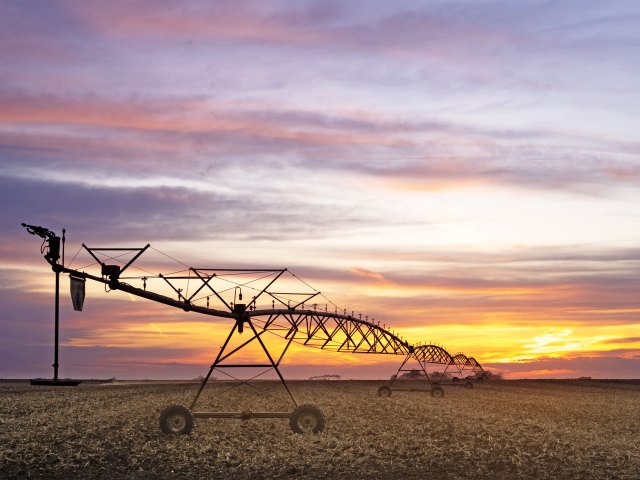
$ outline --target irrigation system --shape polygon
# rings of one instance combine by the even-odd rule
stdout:
[[[323,431],[326,422],[322,411],[314,405],[299,403],[281,373],[280,364],[293,343],[322,350],[360,354],[402,355],[405,359],[389,384],[379,388],[378,396],[390,396],[391,392],[404,390],[396,381],[409,371],[420,373],[427,387],[417,390],[429,392],[434,397],[444,397],[443,381],[431,381],[427,369],[428,365],[438,365],[456,374],[447,385],[472,385],[469,379],[482,380],[485,372],[477,361],[462,354],[452,356],[441,347],[434,345],[412,345],[387,327],[366,316],[340,309],[323,295],[287,269],[234,269],[185,267],[177,272],[153,273],[138,266],[136,262],[149,248],[177,262],[148,244],[143,247],[81,247],[95,262],[76,269],[64,264],[65,229],[61,238],[45,227],[23,224],[28,232],[43,239],[41,252],[55,274],[55,333],[54,376],[52,380],[39,380],[31,383],[51,385],[78,385],[77,381],[58,379],[59,304],[60,274],[69,274],[72,303],[75,310],[83,310],[86,280],[105,284],[105,290],[115,290],[190,312],[227,319],[231,322],[231,328],[189,406],[169,405],[160,415],[160,429],[169,434],[190,433],[197,418],[279,418],[288,419],[291,429],[298,434]],[[243,386],[269,372],[275,372],[294,406],[293,411],[198,411],[198,403],[205,387],[215,372]],[[242,354],[251,348],[262,353],[265,360],[259,363]],[[249,374],[250,379],[242,379],[229,372],[243,370]],[[278,336],[277,349],[268,339]],[[130,275],[136,268],[142,275]],[[410,370],[412,362],[419,367]]]
[[[433,397],[441,397],[445,395],[441,385],[460,386],[469,389],[473,388],[472,380],[481,381],[485,378],[485,372],[479,363],[472,357],[468,357],[461,352],[453,356],[442,347],[437,345],[428,344],[414,346],[405,357],[396,374],[392,376],[388,384],[381,386],[378,390],[378,395],[382,397],[390,397],[393,391],[429,391]],[[428,388],[417,388],[404,385],[395,386],[397,380],[404,377],[409,378],[415,378],[423,380],[428,384]],[[432,380],[427,367],[431,365],[444,366],[444,370],[437,376],[438,380]]]

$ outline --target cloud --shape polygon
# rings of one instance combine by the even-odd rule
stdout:
[[[63,8],[48,2],[35,1],[18,4],[6,4],[1,7],[0,24],[0,53],[5,61],[5,65],[12,65],[21,64],[25,59],[43,64],[67,63],[78,59],[77,50],[68,48],[71,44],[80,48],[82,44],[79,34],[81,30]]]
[[[627,4],[604,5],[596,1],[582,2],[578,10],[571,1],[561,1],[552,10],[536,2],[460,2],[453,4],[410,2],[390,6],[384,2],[275,2],[209,2],[193,1],[179,4],[151,2],[67,2],[60,4],[41,2],[4,7],[6,57],[22,66],[39,62],[41,71],[51,72],[57,81],[72,78],[75,84],[109,83],[105,70],[121,73],[133,69],[142,77],[129,79],[129,84],[167,86],[166,73],[192,84],[194,76],[208,79],[200,84],[259,90],[265,86],[290,91],[288,78],[318,86],[317,76],[344,85],[366,81],[378,87],[408,86],[407,103],[415,90],[434,85],[438,90],[468,96],[470,109],[477,105],[522,104],[521,92],[533,93],[528,102],[554,91],[564,94],[549,100],[566,102],[577,95],[584,99],[583,90],[603,89],[612,76],[632,92],[632,74],[638,69],[625,60],[627,50],[636,46],[633,27],[634,9]],[[74,74],[66,76],[54,71],[56,61]],[[119,82],[111,82],[112,90],[123,88]],[[607,75],[586,75],[598,71],[607,70]],[[485,93],[482,98],[472,94],[480,89]],[[8,71],[7,77],[19,80]]]
[[[591,41],[594,32],[611,40],[626,41],[632,22],[623,5],[616,8],[604,8],[597,2],[584,2],[580,19],[575,19],[575,10],[570,2],[561,2],[553,13],[534,2],[523,2],[511,5],[500,2],[460,2],[443,8],[439,5],[410,2],[391,8],[383,3],[360,2],[344,5],[333,2],[281,2],[267,5],[253,1],[235,2],[225,1],[212,3],[193,1],[181,5],[166,3],[159,9],[156,2],[140,2],[133,4],[123,2],[70,4],[70,11],[80,20],[107,33],[126,36],[171,35],[202,39],[211,38],[237,39],[259,43],[275,43],[290,42],[305,46],[315,43],[340,45],[346,47],[376,50],[393,47],[410,47],[427,43],[435,45],[452,45],[459,49],[478,50],[487,45],[517,41],[523,42],[536,34],[543,38],[564,38],[573,43]],[[363,5],[369,6],[369,10],[363,13]],[[387,35],[378,35],[383,30]]]
[[[357,276],[375,280],[376,281],[380,281],[384,280],[384,276],[382,274],[365,269],[360,268],[357,268],[350,270],[357,275]]]
[[[624,51],[636,45],[632,27],[635,11],[626,4],[606,5],[594,1],[582,2],[578,11],[573,2],[561,1],[551,10],[538,2],[460,2],[443,6],[438,3],[408,2],[391,6],[381,2],[352,2],[347,5],[334,2],[280,2],[274,3],[226,2],[190,2],[177,5],[152,2],[68,3],[64,15],[74,20],[65,22],[66,30],[86,32],[98,46],[106,38],[116,45],[128,45],[135,55],[148,54],[143,42],[157,44],[159,48],[180,52],[182,58],[192,52],[215,52],[212,64],[222,71],[232,66],[247,73],[232,80],[223,74],[215,75],[216,84],[233,82],[248,86],[247,80],[260,64],[260,57],[278,58],[284,75],[312,82],[319,73],[342,84],[365,79],[380,86],[402,84],[417,88],[426,84],[437,86],[438,90],[464,95],[467,91],[484,89],[486,108],[496,97],[510,105],[523,103],[511,93],[522,90],[541,97],[550,92],[563,92],[549,102],[570,102],[576,96],[587,99],[573,87],[581,83],[587,91],[606,88],[607,79],[589,73],[605,70],[631,89],[633,83],[618,72],[637,71],[626,60]],[[229,44],[245,58],[255,59],[247,70],[228,59]],[[260,70],[261,84],[278,86],[286,82],[281,75],[265,74]],[[326,68],[337,57],[343,68]],[[470,95],[468,101],[476,103],[480,100]],[[550,79],[549,71],[557,73]]]
[[[613,379],[637,378],[640,370],[640,358],[624,358],[613,356],[601,356],[595,357],[585,356],[570,358],[542,358],[521,363],[503,364],[487,364],[486,366],[494,370],[504,372],[506,378],[542,377],[573,378],[584,376]]]
[[[614,344],[623,344],[640,343],[640,337],[625,337],[621,338],[617,338],[608,340],[607,343]]]
[[[331,223],[335,231],[344,228],[351,228],[366,220],[337,206],[318,209],[314,223],[305,222],[308,210],[315,208],[313,198],[306,203],[294,197],[288,198],[276,192],[259,196],[246,195],[242,190],[219,193],[183,187],[160,186],[156,187],[103,187],[82,183],[58,181],[49,182],[44,173],[41,179],[12,178],[0,176],[2,205],[0,209],[0,226],[7,241],[0,251],[15,252],[14,244],[25,236],[19,224],[23,222],[47,226],[54,229],[65,227],[70,234],[86,243],[101,244],[108,242],[160,242],[166,240],[181,240],[202,241],[214,238],[277,239],[285,226],[296,226],[288,231],[289,238],[325,235],[323,224]],[[272,197],[277,197],[281,204],[272,202]]]
[[[347,173],[354,177],[373,178],[386,188],[428,190],[474,185],[513,185],[529,189],[573,190],[593,193],[620,185],[635,185],[640,179],[640,172],[627,154],[628,145],[611,144],[605,147],[579,139],[570,139],[571,145],[559,147],[553,144],[566,141],[554,133],[539,131],[503,131],[434,120],[411,120],[342,112],[331,114],[301,110],[220,104],[196,97],[152,97],[108,98],[91,95],[69,96],[31,93],[18,89],[5,88],[0,91],[0,122],[0,154],[6,171],[31,175],[38,170],[80,175],[89,158],[93,168],[114,175],[175,174],[175,163],[186,163],[191,167],[177,172],[178,178],[189,179],[225,174],[233,181],[238,175],[238,166],[248,163],[255,169],[281,169],[294,166],[302,175],[312,172]],[[553,142],[551,147],[528,146],[530,136]],[[607,162],[601,161],[599,150],[609,149]]]

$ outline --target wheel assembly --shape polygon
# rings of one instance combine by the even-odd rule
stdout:
[[[181,405],[171,405],[162,412],[160,416],[160,427],[163,433],[168,434],[186,434],[190,433],[193,427],[193,416],[189,409]]]
[[[434,398],[440,398],[444,397],[444,390],[440,387],[433,387],[431,391],[431,396]]]
[[[467,389],[473,389],[473,387],[474,387],[472,382],[469,381],[465,383],[464,388]]]
[[[461,380],[457,377],[453,377],[452,380],[453,383],[457,383]]]
[[[378,390],[378,396],[381,397],[390,397],[391,395],[391,390],[389,387],[385,386],[381,386]]]
[[[306,404],[297,407],[291,414],[289,423],[293,432],[302,434],[309,433],[317,433],[322,431],[325,426],[325,419],[323,414],[320,409],[312,405]]]
[[[432,386],[435,387],[440,387],[440,386],[439,382],[435,381],[436,382],[432,382]]]

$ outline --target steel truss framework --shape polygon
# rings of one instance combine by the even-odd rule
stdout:
[[[293,275],[286,269],[219,269],[190,267],[179,274],[164,274],[124,277],[123,274],[151,245],[140,248],[90,248],[83,244],[82,248],[96,261],[100,268],[99,274],[81,269],[74,269],[64,265],[64,235],[62,241],[62,263],[60,263],[60,239],[49,229],[23,224],[28,231],[43,238],[42,252],[56,274],[57,286],[60,273],[69,274],[72,279],[81,279],[83,289],[86,279],[105,284],[110,290],[118,290],[156,302],[187,311],[233,320],[232,327],[189,407],[171,405],[161,414],[160,427],[166,433],[188,433],[192,428],[194,418],[288,418],[293,432],[320,432],[324,427],[324,417],[321,411],[312,405],[299,404],[280,371],[280,365],[292,343],[338,352],[401,355],[405,357],[398,371],[402,372],[408,361],[413,360],[418,363],[431,387],[432,395],[437,396],[439,387],[429,379],[425,365],[434,363],[454,368],[461,374],[466,367],[479,377],[483,372],[482,367],[473,359],[460,354],[453,357],[442,348],[434,345],[413,346],[378,322],[334,307],[333,312],[325,305],[324,311],[314,302],[321,293],[302,282],[308,289],[279,291],[275,283],[287,274]],[[203,390],[215,371],[244,385],[270,370],[275,372],[295,407],[293,412],[197,412],[196,408]],[[250,345],[264,353],[265,363],[235,362],[233,358]],[[242,380],[228,373],[233,369],[267,369],[247,380]],[[267,344],[266,334],[279,336],[284,346],[277,356]],[[58,289],[56,289],[56,339],[55,380],[57,376]],[[160,281],[166,293],[146,289],[155,281]],[[242,303],[242,288],[253,293],[249,302]],[[142,288],[132,285],[129,280],[142,281]],[[249,335],[239,338],[246,330]],[[390,391],[393,382],[386,388]],[[263,305],[270,302],[270,308]]]
[[[378,389],[378,395],[384,397],[391,396],[393,391],[428,391],[434,397],[444,397],[443,385],[454,386],[463,386],[468,389],[473,389],[472,378],[478,381],[484,380],[484,370],[474,358],[469,358],[460,353],[453,356],[442,347],[437,345],[429,344],[415,346],[405,357],[396,374],[392,376],[389,382]],[[428,372],[428,365],[437,365],[445,367],[441,375],[445,377],[452,374],[451,381],[433,380]],[[428,389],[421,387],[416,388],[403,385],[399,380],[412,375],[422,383],[427,383]],[[465,377],[465,369],[471,369],[474,374],[469,377]],[[464,378],[464,384],[460,381]],[[454,373],[449,372],[450,368]]]
[[[485,372],[481,365],[472,357],[468,357],[462,353],[457,353],[453,358],[454,363],[459,369],[460,373],[464,375],[465,370],[471,370],[472,375],[478,378],[483,379],[485,375]]]

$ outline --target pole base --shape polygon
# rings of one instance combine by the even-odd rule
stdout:
[[[30,383],[36,386],[77,386],[82,382],[78,380],[73,380],[67,379],[63,380],[43,379],[32,379]]]

